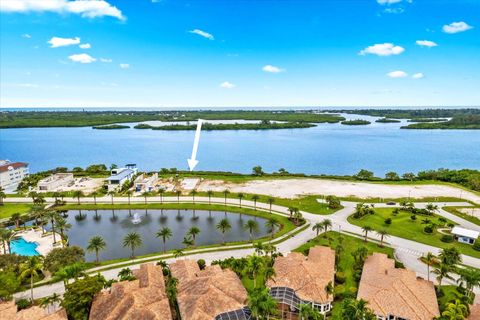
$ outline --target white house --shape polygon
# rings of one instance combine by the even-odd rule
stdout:
[[[24,178],[29,175],[28,163],[20,162],[12,162],[8,160],[0,160],[0,186],[4,189],[8,189],[13,191]]]
[[[135,164],[127,164],[125,167],[121,168],[116,168],[111,170],[111,175],[108,179],[107,177],[108,185],[108,191],[112,191],[115,190],[120,187],[126,182],[131,181],[131,180],[137,173],[137,169]]]
[[[476,239],[480,236],[480,232],[473,230],[463,228],[456,226],[451,230],[451,233],[458,242],[469,244],[474,244]]]
[[[158,173],[154,173],[153,175],[149,176],[145,175],[147,174],[142,174],[138,176],[135,180],[134,185],[135,183],[135,191],[138,192],[145,192],[143,191],[149,192],[153,190],[155,186],[155,182],[157,181],[158,177]]]
[[[37,185],[38,190],[41,191],[60,191],[59,189],[63,187],[67,187],[72,185],[76,182],[72,173],[58,173],[50,176],[39,181]]]

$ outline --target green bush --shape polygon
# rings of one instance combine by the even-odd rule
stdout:
[[[411,220],[414,221],[417,219],[417,216],[414,214],[410,216]]]
[[[424,227],[424,232],[428,234],[432,234],[433,232],[434,231],[432,226],[430,225],[428,225]]]
[[[448,243],[452,243],[454,241],[454,237],[452,235],[448,235],[446,234],[442,236],[440,240],[443,242]]]
[[[390,218],[386,218],[388,219],[385,219],[384,223],[388,225],[390,225],[392,223],[392,219]]]
[[[60,248],[56,248],[51,251],[46,257],[44,261],[44,267],[53,274],[62,268],[69,265],[79,262],[85,262],[85,254],[83,249],[79,247],[75,246],[69,246],[71,247]]]
[[[479,251],[480,251],[480,241],[478,238],[473,245],[473,249]]]
[[[26,309],[31,306],[31,301],[27,299],[23,298],[16,301],[16,303],[17,307],[19,311],[25,309]]]
[[[344,298],[345,290],[345,286],[343,285],[336,285],[334,289],[334,295],[336,299],[342,299]]]
[[[337,271],[335,275],[335,283],[340,284],[344,284],[346,280],[346,276],[345,276],[344,272],[339,272]]]
[[[200,269],[200,270],[204,270],[206,266],[206,263],[204,259],[199,259],[198,261],[197,259],[197,263]]]

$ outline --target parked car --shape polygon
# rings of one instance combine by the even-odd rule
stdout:
[[[396,205],[396,202],[391,201],[389,202],[385,203],[388,205]]]

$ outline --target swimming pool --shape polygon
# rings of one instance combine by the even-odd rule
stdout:
[[[35,250],[38,246],[38,244],[34,242],[27,242],[24,238],[20,237],[20,238],[13,240],[10,244],[11,252],[19,255],[28,256],[37,256],[40,254]]]

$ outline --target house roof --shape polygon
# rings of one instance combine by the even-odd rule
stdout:
[[[150,264],[142,264],[138,270],[134,270],[134,274],[137,279],[132,281],[126,281],[118,282],[113,284],[110,292],[104,291],[97,295],[94,300],[92,306],[89,319],[94,320],[135,319],[160,320],[171,320],[172,316],[170,310],[169,302],[165,292],[165,283],[163,273],[161,267]]]
[[[172,276],[178,279],[177,291],[177,299],[182,319],[197,320],[212,320],[218,315],[228,312],[242,309],[245,305],[247,297],[247,293],[240,280],[236,274],[229,269],[222,269],[217,265],[207,267],[201,271],[194,260],[187,259],[185,260],[178,260],[170,265]]]
[[[415,272],[407,269],[395,268],[395,264],[393,259],[389,259],[387,255],[379,253],[375,253],[366,259],[363,270],[358,292],[357,299],[363,299],[368,301],[368,306],[373,310],[375,314],[383,316],[392,315],[411,320],[421,320],[432,319],[440,315],[434,287],[433,283],[417,277]]]
[[[476,239],[479,237],[480,233],[480,232],[474,230],[466,229],[461,227],[455,226],[451,231],[452,234],[466,237]]]
[[[470,307],[470,314],[467,320],[476,320],[480,319],[480,304],[478,303]]]
[[[6,172],[12,169],[15,169],[28,166],[28,163],[22,162],[10,162],[0,165],[0,172]]]
[[[277,257],[274,264],[276,276],[267,282],[267,287],[271,288],[278,287],[286,287],[294,290],[296,295],[301,299],[307,301],[311,301],[322,304],[333,301],[333,296],[327,294],[325,289],[329,282],[334,283],[335,265],[335,252],[330,248],[322,246],[311,247],[307,258],[302,253],[293,252],[283,257]]]
[[[0,316],[2,320],[67,320],[66,311],[62,309],[58,311],[51,314],[47,314],[46,310],[40,307],[36,306],[31,307],[17,312],[17,307],[13,301],[9,301],[7,302],[0,302]]]
[[[124,169],[118,173],[107,178],[107,180],[121,180],[125,178],[129,175],[133,174],[134,172],[133,170],[125,168],[126,169]]]

